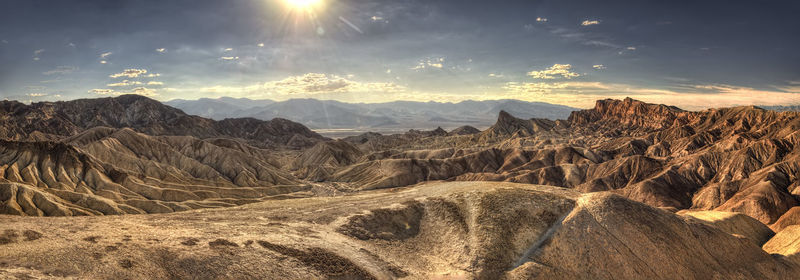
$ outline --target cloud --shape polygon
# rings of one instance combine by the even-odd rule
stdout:
[[[44,51],[45,53],[45,49],[39,49],[34,51],[34,55],[33,60],[35,61],[39,61],[40,59],[39,55],[43,53]]]
[[[568,86],[564,83],[545,83],[541,82],[537,83],[529,83],[511,82],[507,82],[502,88],[507,91],[518,95],[530,93],[539,93],[537,94],[548,93],[555,89],[562,89]]]
[[[439,58],[429,58],[425,60],[421,60],[417,65],[409,69],[414,70],[422,70],[428,68],[434,68],[441,69],[445,66],[443,64],[445,60],[445,58],[441,57]]]
[[[152,74],[143,75],[143,77],[153,78],[155,77],[159,77],[162,75],[158,73],[150,73]]]
[[[101,54],[100,53],[100,58],[106,58],[114,53],[110,52],[106,52]]]
[[[119,78],[121,77],[134,78],[138,77],[147,73],[147,70],[143,69],[125,69],[123,72],[110,75],[109,77],[112,78]]]
[[[223,52],[228,52],[233,51],[233,48],[227,48],[223,49]]]
[[[630,46],[625,49],[630,50],[632,51],[638,49],[636,47]]]
[[[580,24],[583,26],[597,25],[601,23],[600,22],[599,20],[585,20]]]
[[[264,47],[265,46],[264,43],[260,43],[256,45],[259,47]]]
[[[122,82],[107,84],[108,87],[122,87],[138,85],[142,85],[142,82],[136,81],[123,80]]]
[[[134,88],[130,93],[135,94],[146,96],[154,96],[158,95],[154,89],[150,89],[145,87],[136,87],[138,88]]]
[[[538,17],[536,19],[537,22],[548,22],[548,18]]]
[[[338,75],[315,73],[308,73],[303,75],[286,77],[285,79],[243,86],[214,86],[195,89],[179,89],[179,91],[198,93],[204,93],[216,95],[262,97],[277,99],[311,97],[348,96],[352,94],[357,94],[359,100],[364,100],[375,97],[386,98],[385,94],[400,94],[409,92],[408,88],[389,82],[359,82]]]
[[[501,78],[505,76],[503,74],[499,74],[491,73],[487,75],[489,76],[487,77],[490,77]]]
[[[26,95],[26,96],[33,97],[41,97],[49,95],[45,93],[29,93],[27,94]]]
[[[592,65],[593,69],[599,70],[603,70],[607,69],[607,67],[601,64],[597,64],[599,65]]]
[[[384,18],[380,16],[372,16],[370,19],[375,22],[380,21],[384,21]]]
[[[101,64],[105,64],[109,63],[105,60],[102,60],[98,62]]]
[[[226,61],[237,60],[240,58],[237,56],[233,57],[222,57],[219,59]]]
[[[62,75],[69,74],[78,70],[79,70],[79,68],[74,66],[59,66],[54,69],[41,73],[44,75],[57,75],[55,74]]]
[[[114,95],[115,93],[115,91],[111,89],[92,89],[87,92],[100,95]]]
[[[162,82],[155,81],[151,81],[147,83],[147,85],[154,86],[160,86],[165,84]]]
[[[523,28],[527,31],[533,31],[535,28],[533,24],[526,24],[522,26],[524,27]]]
[[[167,49],[165,48],[158,48],[154,50],[157,52],[162,53],[166,53],[167,51]]]
[[[572,66],[569,64],[554,64],[553,66],[548,68],[545,70],[529,72],[526,74],[536,79],[555,79],[557,75],[563,78],[570,79],[581,76],[580,74],[571,71]]]

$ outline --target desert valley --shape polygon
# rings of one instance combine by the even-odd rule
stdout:
[[[763,280],[800,279],[800,50],[800,1],[688,0],[517,0],[495,1],[461,0],[0,0],[0,279],[32,279],[254,279],[372,279]]]
[[[146,97],[128,94],[120,97],[26,104],[13,101],[0,102],[2,144],[0,148],[0,276],[7,278],[104,278],[111,279],[240,278],[427,279],[432,278],[529,279],[789,279],[800,273],[800,112],[779,112],[752,106],[691,111],[629,99],[597,101],[593,109],[573,111],[566,120],[521,119],[501,110],[495,123],[483,131],[467,125],[450,131],[439,128],[388,135],[369,133],[337,139],[323,137],[303,125],[282,118],[265,121],[249,118],[215,120],[191,115]]]

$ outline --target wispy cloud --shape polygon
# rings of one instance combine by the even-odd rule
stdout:
[[[558,75],[566,79],[570,79],[581,76],[580,74],[571,71],[572,67],[570,64],[554,64],[554,65],[544,70],[538,71],[531,71],[526,74],[536,79],[556,79]]]
[[[291,98],[312,97],[347,94],[359,94],[359,98],[367,98],[371,95],[377,94],[398,93],[405,93],[409,91],[404,87],[390,82],[385,83],[381,82],[360,82],[344,77],[336,75],[316,73],[308,73],[303,75],[286,77],[285,79],[243,86],[215,86],[184,90],[195,92],[209,93],[217,95],[264,97],[279,99],[284,98]]]
[[[419,61],[418,64],[411,68],[409,69],[414,70],[420,70],[432,68],[441,69],[445,66],[444,65],[445,58],[441,57],[439,58],[429,58]]]
[[[161,86],[165,84],[163,82],[155,81],[151,81],[147,83],[147,85],[152,86]]]
[[[115,91],[111,89],[92,89],[88,91],[89,93],[101,95],[114,95],[115,93]]]
[[[146,69],[125,69],[123,72],[110,75],[109,77],[114,78],[126,77],[129,78],[135,78],[145,74],[148,72]]]
[[[40,59],[40,55],[45,52],[45,49],[39,49],[34,51],[33,60],[35,61],[39,61]]]
[[[123,80],[123,81],[116,83],[111,83],[106,85],[106,86],[111,87],[125,87],[129,86],[142,85],[142,82],[137,81]]]
[[[588,26],[601,24],[599,20],[584,20],[581,24],[581,26]]]
[[[607,69],[607,67],[601,64],[597,64],[599,65],[592,65],[593,69],[599,70],[603,70]]]
[[[156,52],[161,53],[166,53],[167,51],[167,49],[165,48],[159,48],[155,49]]]
[[[42,74],[45,75],[63,75],[72,73],[78,70],[79,70],[79,68],[74,66],[59,66],[55,68],[55,69],[43,72]]]
[[[227,56],[226,57],[222,57],[219,59],[226,61],[237,60],[240,58],[237,56]]]
[[[548,18],[541,17],[537,17],[536,20],[538,22],[548,22]]]
[[[100,54],[100,58],[104,59],[113,54],[112,52],[107,52]]]

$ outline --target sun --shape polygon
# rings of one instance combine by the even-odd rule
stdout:
[[[288,6],[292,8],[293,9],[309,9],[319,4],[322,0],[284,0]]]

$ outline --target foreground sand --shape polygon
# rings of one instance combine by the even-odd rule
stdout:
[[[34,217],[0,216],[0,278],[187,279],[388,279],[397,278],[420,279],[440,278],[581,279],[788,279],[800,272],[799,266],[786,257],[778,254],[772,255],[762,250],[763,236],[747,236],[759,225],[729,226],[725,229],[748,228],[746,232],[735,234],[694,217],[678,215],[607,193],[583,194],[562,188],[522,184],[491,182],[429,182],[411,187],[363,192],[348,196],[307,198],[264,202],[229,208],[198,210],[167,214],[79,217]]]

